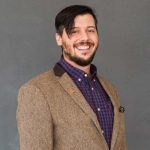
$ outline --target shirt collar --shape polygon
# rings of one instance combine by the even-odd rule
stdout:
[[[84,79],[91,79],[91,80],[96,77],[97,71],[97,69],[95,65],[91,64],[90,69],[90,74],[88,74],[83,71],[79,69],[74,67],[67,62],[65,61],[63,57],[61,57],[58,63],[58,64],[62,66],[65,71],[73,78],[76,80],[80,79],[79,78],[83,80]]]

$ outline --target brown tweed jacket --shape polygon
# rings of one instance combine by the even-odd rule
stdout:
[[[18,99],[17,118],[20,141],[20,150],[109,150],[107,145],[101,129],[99,123],[95,114],[79,90],[69,76],[64,71],[60,66],[56,65],[53,70],[42,74],[29,81],[29,82],[22,86],[19,92]],[[111,150],[127,150],[126,142],[125,137],[125,132],[124,113],[119,112],[120,103],[116,91],[112,85],[107,81],[100,77],[99,78],[100,82],[110,97],[114,107],[114,123],[112,139]]]

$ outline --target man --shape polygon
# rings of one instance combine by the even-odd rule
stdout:
[[[62,49],[62,56],[59,61],[55,66],[53,70],[42,74],[34,78],[20,88],[18,99],[18,103],[17,116],[20,139],[20,149],[23,150],[111,150],[127,150],[125,137],[124,116],[124,109],[120,105],[119,99],[115,89],[108,81],[97,75],[97,71],[95,66],[91,64],[98,47],[98,42],[97,19],[92,9],[88,6],[74,5],[66,8],[57,14],[55,22],[56,30],[56,42]]]

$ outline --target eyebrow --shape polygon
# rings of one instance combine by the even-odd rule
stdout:
[[[88,26],[88,28],[96,28],[96,26]]]
[[[96,26],[89,26],[86,28],[92,28],[96,29]],[[72,27],[72,30],[77,28],[81,28],[79,27]]]

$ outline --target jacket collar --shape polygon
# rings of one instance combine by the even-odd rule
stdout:
[[[61,77],[65,72],[65,71],[59,64],[55,64],[55,65],[53,69],[55,75],[59,77]]]

